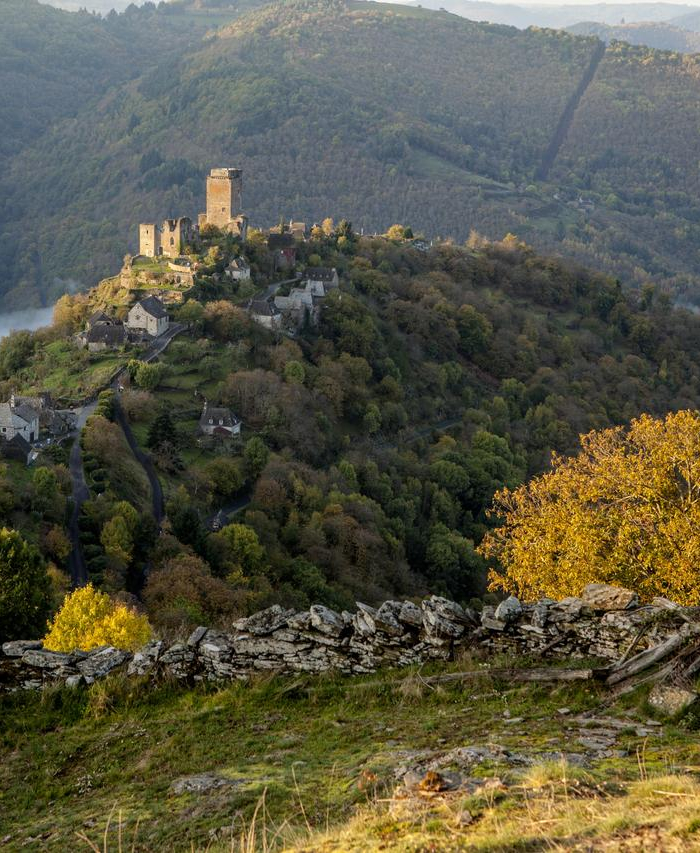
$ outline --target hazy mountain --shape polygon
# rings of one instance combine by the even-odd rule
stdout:
[[[595,36],[607,42],[615,40],[622,41],[637,45],[645,45],[662,50],[668,50],[686,53],[695,53],[700,52],[700,34],[679,28],[667,23],[637,23],[612,26],[604,24],[591,22],[582,22],[567,28],[573,34]]]
[[[412,4],[433,9],[441,8],[472,20],[503,24],[524,28],[531,26],[558,28],[566,28],[583,21],[617,25],[621,23],[650,22],[666,22],[674,18],[697,15],[697,11],[690,5],[663,3],[613,3],[558,5],[523,5],[482,2],[478,0],[429,0],[425,2],[421,0]]]

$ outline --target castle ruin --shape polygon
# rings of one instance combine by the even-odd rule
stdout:
[[[212,225],[241,237],[245,241],[248,221],[246,216],[241,213],[242,199],[242,170],[231,168],[213,168],[206,180],[206,212],[200,214],[198,218],[198,224],[200,228],[206,225]]]
[[[206,212],[199,214],[197,227],[188,216],[165,220],[161,223],[140,223],[139,228],[139,254],[148,257],[156,257],[165,256],[175,258],[182,254],[187,246],[196,236],[198,230],[207,225],[212,225],[229,232],[245,241],[247,234],[248,218],[241,212],[242,192],[242,170],[231,168],[213,168],[206,180]]]

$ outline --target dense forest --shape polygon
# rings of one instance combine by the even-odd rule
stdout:
[[[202,208],[204,176],[213,163],[232,163],[245,169],[244,205],[253,222],[265,226],[291,216],[313,223],[333,209],[367,232],[383,231],[391,221],[408,221],[429,236],[452,236],[462,241],[473,227],[496,239],[511,231],[541,250],[556,251],[616,275],[637,289],[650,281],[694,301],[699,230],[693,183],[697,158],[695,126],[697,72],[695,59],[638,48],[611,47],[601,62],[545,184],[534,180],[568,103],[587,71],[600,42],[560,32],[476,24],[444,12],[378,4],[293,0],[254,10],[254,4],[148,4],[103,18],[62,12],[31,2],[6,1],[2,6],[4,38],[15,44],[13,66],[27,69],[22,86],[0,65],[0,80],[9,96],[5,138],[13,140],[0,169],[0,259],[5,307],[42,304],[72,285],[89,286],[116,267],[127,249],[134,251],[137,221],[198,212]],[[78,38],[89,65],[97,55],[108,57],[93,81],[73,83],[80,66],[69,46]],[[42,134],[25,113],[26,91],[36,88],[46,100]],[[49,91],[40,84],[54,66],[59,70]]]
[[[309,325],[293,339],[264,330],[242,310],[240,286],[219,275],[238,248],[230,237],[213,237],[199,250],[202,266],[195,289],[176,313],[191,329],[172,344],[157,365],[144,365],[124,351],[130,377],[120,403],[139,442],[154,460],[165,493],[167,518],[161,537],[151,519],[148,481],[127,447],[111,394],[106,393],[83,435],[84,462],[92,495],[81,517],[81,540],[91,579],[109,592],[140,596],[159,631],[175,630],[184,624],[220,621],[275,601],[296,607],[319,601],[340,608],[393,595],[441,592],[465,601],[484,595],[487,564],[474,550],[495,520],[486,514],[495,492],[546,468],[552,451],[575,452],[582,432],[624,422],[642,412],[659,413],[694,406],[700,394],[700,375],[694,355],[700,345],[700,318],[671,307],[667,296],[650,285],[637,295],[626,294],[616,280],[539,255],[514,237],[490,244],[474,233],[467,248],[444,242],[427,252],[418,250],[394,227],[391,238],[358,236],[347,222],[326,224],[298,247],[300,264],[330,263],[341,272],[341,288],[325,299],[319,325]],[[54,582],[60,590],[68,554],[66,502],[70,489],[65,450],[47,450],[33,470],[8,460],[3,472],[2,522],[20,531],[54,566]],[[54,390],[57,363],[78,382],[89,367],[67,336],[113,289],[109,280],[90,296],[64,297],[51,330],[12,335],[0,344],[0,392]],[[243,421],[243,441],[203,443],[196,433],[203,400],[230,407]],[[255,232],[244,249],[258,278],[268,271],[271,257]],[[212,533],[211,522],[222,507],[242,507],[232,523]]]

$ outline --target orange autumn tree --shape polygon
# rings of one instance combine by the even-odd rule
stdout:
[[[491,588],[513,591],[526,599],[544,595],[558,598],[579,594],[586,583],[603,582],[631,587],[646,601],[660,594],[686,605],[700,604],[700,415],[694,411],[680,411],[659,419],[646,415],[632,421],[629,428],[617,427],[581,436],[581,453],[569,459],[553,454],[552,470],[513,490],[504,489],[495,495],[492,516],[502,519],[502,525],[486,535],[479,549],[482,555],[499,560],[503,572],[491,572]]]

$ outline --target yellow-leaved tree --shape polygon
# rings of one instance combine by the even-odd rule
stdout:
[[[546,595],[556,598],[579,594],[586,583],[602,582],[630,587],[647,601],[659,594],[687,605],[700,604],[700,414],[694,411],[680,411],[659,419],[646,415],[632,421],[628,430],[621,427],[581,435],[581,452],[571,459],[553,455],[552,470],[513,490],[505,489],[495,495],[492,515],[501,519],[502,525],[486,535],[479,549],[482,555],[499,560],[503,573],[491,572],[491,587],[514,591],[524,598]]]
[[[139,614],[125,605],[114,601],[106,594],[89,584],[66,595],[62,606],[55,616],[44,639],[44,648],[55,651],[68,652],[78,649],[86,651],[99,646],[108,645],[125,650],[134,650],[145,644],[150,638],[152,632],[147,617]]]

